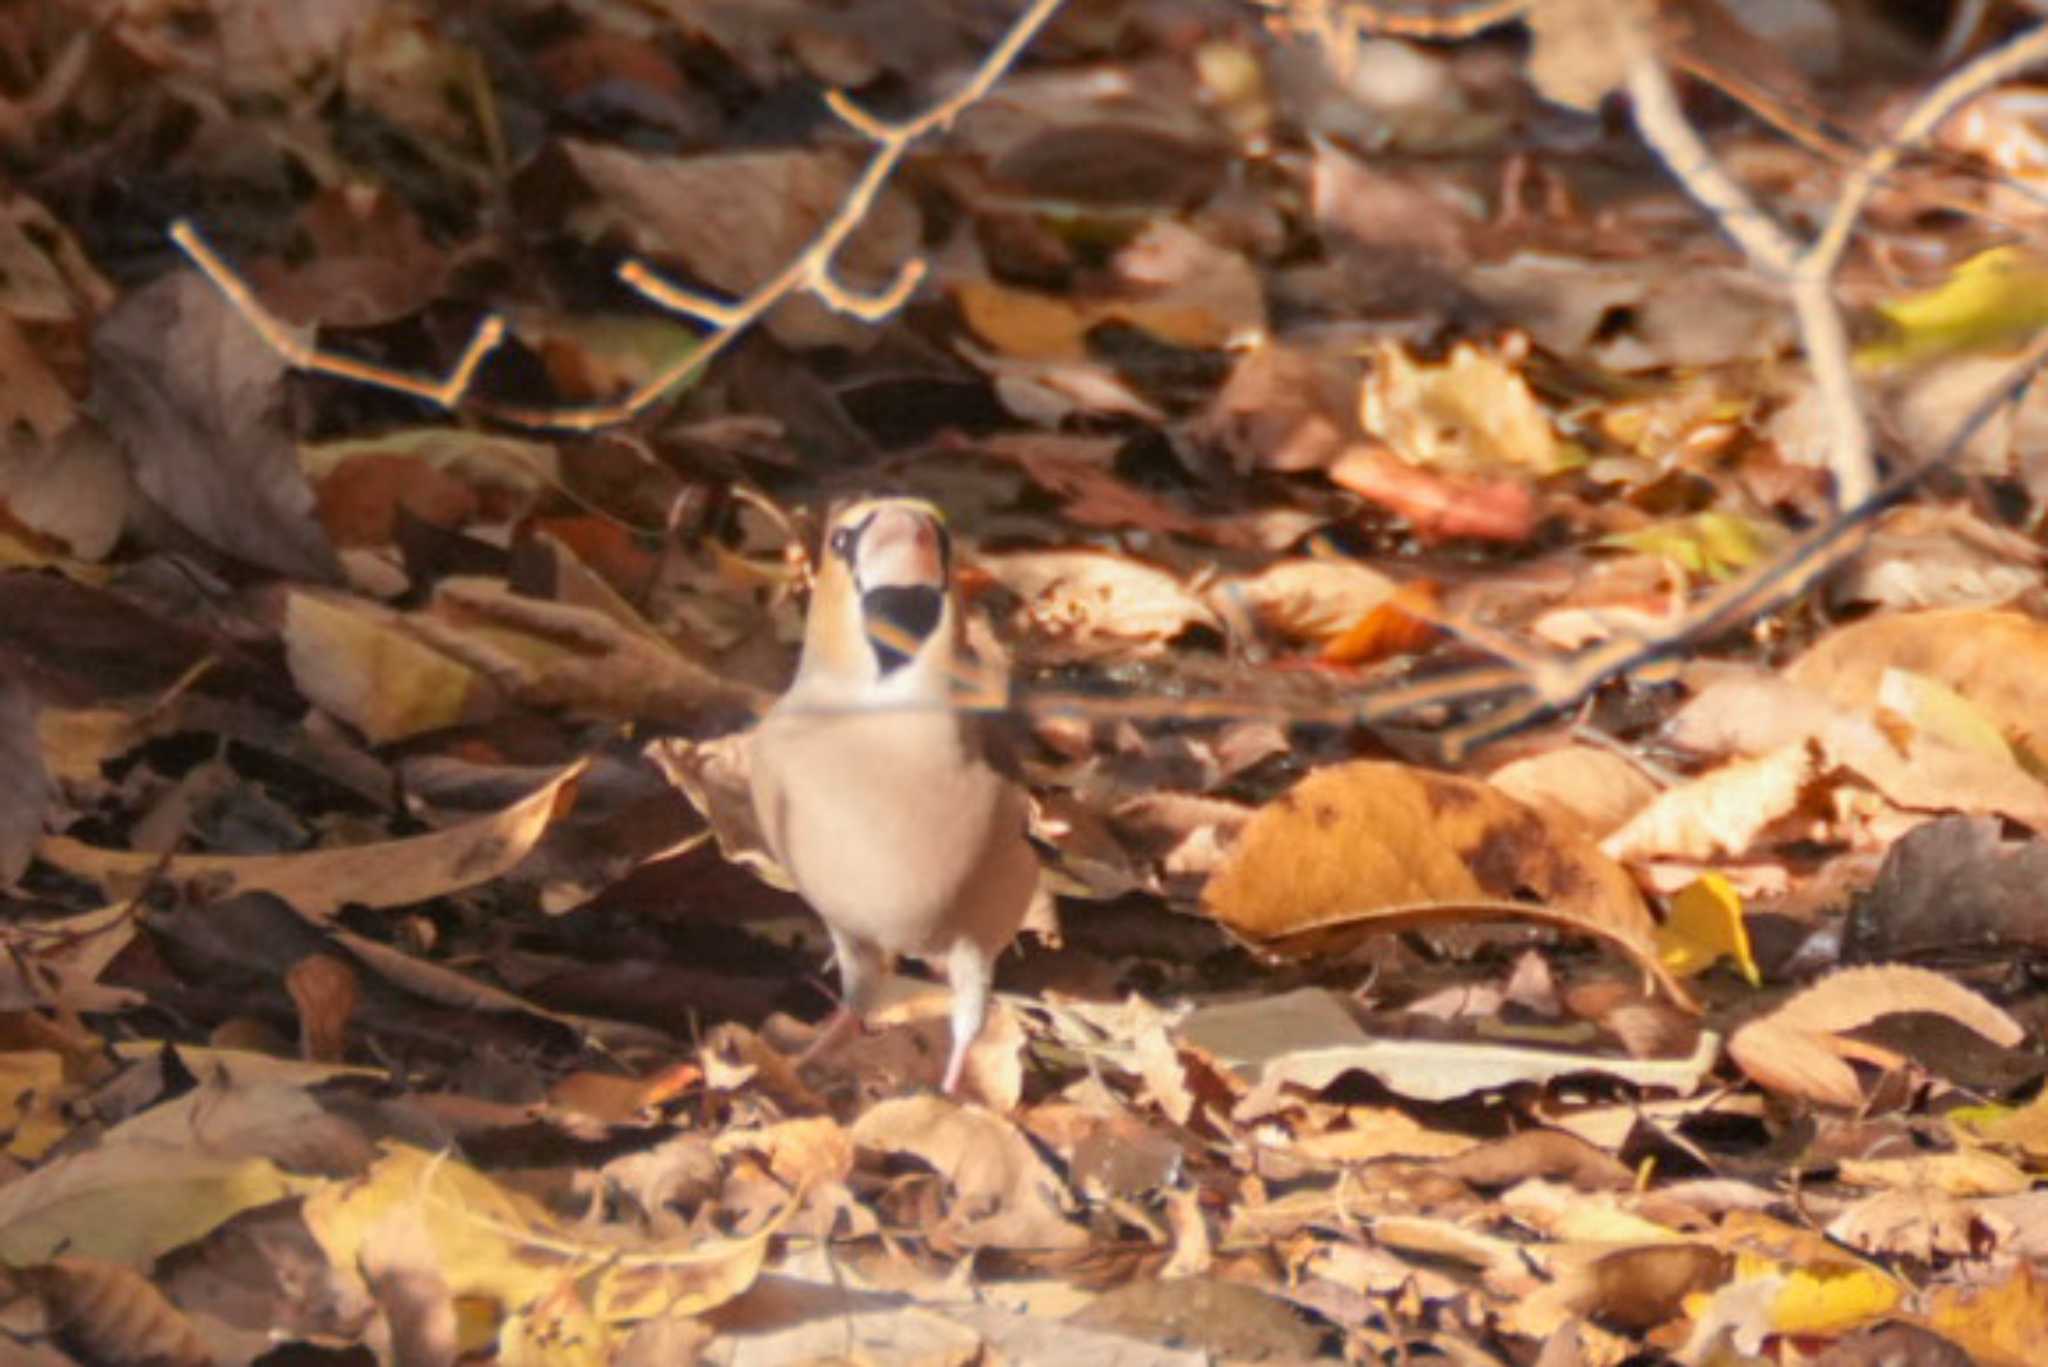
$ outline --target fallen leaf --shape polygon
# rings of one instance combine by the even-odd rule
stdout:
[[[1377,348],[1359,398],[1361,426],[1408,463],[1450,475],[1497,475],[1512,471],[1538,476],[1553,473],[1576,458],[1560,440],[1524,378],[1509,365],[1509,357],[1461,341],[1442,364],[1417,363],[1399,344],[1383,342]]]
[[[1288,942],[1372,933],[1485,917],[1511,916],[1602,939],[1624,952],[1682,1004],[1691,998],[1657,962],[1653,920],[1629,876],[1580,834],[1550,825],[1533,810],[1478,781],[1381,762],[1360,761],[1319,770],[1258,811],[1203,894],[1203,911],[1255,946],[1281,952]]]
[[[133,896],[159,876],[201,880],[218,899],[257,889],[276,894],[309,920],[327,920],[348,903],[380,908],[410,905],[500,877],[524,858],[555,818],[573,800],[574,782],[585,766],[581,761],[560,771],[524,799],[499,812],[425,835],[364,845],[271,856],[189,855],[166,862],[158,856],[96,848],[65,837],[46,837],[36,850],[38,858],[99,883],[116,896]]]
[[[137,1271],[115,1262],[73,1255],[14,1270],[10,1275],[43,1303],[53,1338],[86,1361],[105,1363],[147,1363],[155,1367],[210,1367],[216,1356],[183,1313]]]
[[[13,887],[27,870],[55,796],[43,759],[37,712],[26,690],[15,679],[0,673],[0,770],[12,775],[0,800],[0,887]]]
[[[944,1180],[948,1194],[941,1227],[948,1240],[967,1248],[1070,1249],[1086,1245],[1088,1234],[1068,1217],[1063,1183],[1015,1125],[994,1113],[932,1097],[908,1097],[881,1102],[865,1111],[850,1130],[855,1146],[875,1152],[910,1156],[927,1164]]]
[[[371,744],[383,744],[444,728],[483,721],[496,712],[499,702],[488,680],[410,633],[397,616],[352,600],[330,599],[307,593],[292,593],[287,600],[283,636],[292,677],[306,696],[332,715],[354,726]]]
[[[1657,857],[1704,859],[1717,855],[1739,855],[1748,852],[1766,829],[1795,815],[1816,777],[1815,756],[1809,744],[1790,744],[1760,758],[1730,763],[1661,794],[1600,842],[1600,849],[1617,860],[1639,860]]]
[[[60,1253],[101,1259],[142,1270],[164,1253],[200,1237],[241,1212],[302,1191],[310,1184],[286,1174],[267,1159],[214,1156],[199,1151],[182,1138],[174,1142],[113,1144],[54,1160],[0,1188],[0,1254],[13,1264],[44,1262]]]
[[[1752,954],[1740,896],[1723,876],[1709,872],[1673,896],[1666,919],[1657,931],[1660,955],[1665,966],[1681,978],[1696,976],[1727,957],[1753,988],[1761,986],[1761,978]]]
[[[1982,708],[2007,739],[2029,754],[2038,769],[2048,769],[2040,760],[2048,753],[2048,736],[2042,736],[2040,718],[2048,713],[2048,625],[2019,612],[1972,609],[1938,609],[1870,617],[1833,631],[1783,671],[1788,681],[1819,693],[1841,708],[1868,714],[1877,706],[1887,670],[1904,669],[1947,686]]]
[[[1841,1036],[1890,1013],[1929,1012],[1944,1015],[1999,1045],[2012,1047],[2025,1037],[2025,1030],[2006,1013],[1944,976],[1904,964],[1841,970],[1785,1002],[1775,1012],[1742,1025],[1729,1039],[1729,1055],[1754,1081],[1774,1092],[1843,1107],[1859,1107],[1864,1101],[1861,1085],[1842,1055],[1873,1053]]]
[[[92,411],[130,457],[139,489],[203,542],[276,573],[321,583],[340,582],[340,563],[315,518],[315,497],[301,470],[286,414],[284,382],[287,363],[205,278],[183,269],[127,296],[95,330]]]
[[[1030,639],[1033,656],[1049,660],[1144,658],[1161,652],[1167,643],[1196,625],[1221,630],[1221,623],[1207,603],[1171,572],[1131,557],[1091,551],[1037,551],[981,555],[976,562],[1023,601],[1017,613],[1019,629]]]

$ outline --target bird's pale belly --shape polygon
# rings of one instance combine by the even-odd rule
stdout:
[[[946,920],[985,860],[992,812],[1006,792],[1001,778],[981,763],[961,763],[958,748],[902,743],[907,719],[867,718],[793,729],[770,743],[788,746],[782,857],[800,892],[829,922],[890,952],[908,954],[942,950],[950,943]]]

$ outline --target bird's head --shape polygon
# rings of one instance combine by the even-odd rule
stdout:
[[[846,682],[873,683],[891,678],[908,667],[929,662],[942,674],[950,663],[956,625],[951,593],[951,543],[940,510],[925,501],[907,498],[868,498],[835,506],[828,519],[808,614],[801,672],[808,677],[823,672]]]

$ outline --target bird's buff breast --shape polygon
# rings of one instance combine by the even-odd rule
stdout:
[[[977,759],[963,762],[958,719],[942,712],[826,717],[770,717],[755,735],[756,757],[770,748],[784,781],[774,799],[781,810],[760,812],[775,852],[807,901],[829,922],[892,953],[914,954],[945,949],[948,912],[965,896],[987,853],[986,831],[1007,790],[1002,778]]]

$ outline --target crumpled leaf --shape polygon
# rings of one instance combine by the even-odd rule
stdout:
[[[1661,856],[1701,859],[1718,854],[1744,854],[1768,827],[1795,814],[1817,771],[1812,746],[1795,742],[1757,759],[1732,762],[1661,794],[1601,842],[1600,848],[1615,860],[1642,859]]]
[[[979,556],[976,563],[1024,601],[1018,611],[1020,626],[1031,638],[1033,654],[1056,660],[1142,658],[1160,653],[1168,642],[1195,625],[1222,629],[1213,609],[1174,573],[1134,558],[1095,551],[1031,551]]]
[[[929,1096],[885,1100],[864,1112],[851,1129],[854,1144],[866,1150],[912,1156],[930,1165],[945,1181],[949,1193],[942,1227],[947,1237],[960,1246],[1023,1249],[1068,1249],[1086,1246],[1089,1235],[1068,1218],[1063,1182],[1013,1124],[995,1113]]]
[[[360,1269],[365,1251],[382,1246],[389,1257],[405,1251],[422,1271],[437,1272],[455,1297],[475,1297],[500,1315],[534,1307],[581,1281],[592,1317],[607,1324],[658,1314],[694,1315],[713,1308],[745,1290],[759,1276],[777,1223],[735,1240],[687,1236],[671,1243],[621,1244],[565,1226],[533,1198],[497,1182],[458,1158],[391,1142],[378,1162],[357,1180],[327,1184],[308,1196],[303,1208],[306,1223],[336,1268]],[[408,1250],[388,1243],[393,1220],[420,1224]]]
[[[1548,416],[1522,377],[1499,352],[1484,351],[1469,342],[1459,343],[1442,364],[1416,362],[1404,348],[1389,342],[1377,347],[1373,367],[1360,391],[1359,416],[1365,431],[1381,439],[1407,462],[1453,474],[1497,474],[1507,471],[1546,475],[1573,463],[1576,455],[1558,438]]]

